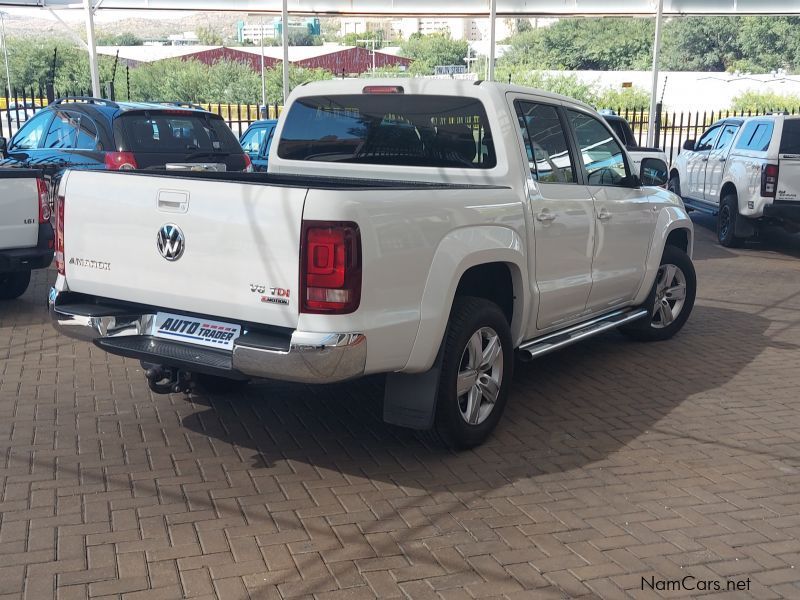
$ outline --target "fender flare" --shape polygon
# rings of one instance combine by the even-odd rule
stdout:
[[[657,217],[654,233],[654,237],[645,264],[645,273],[642,283],[634,301],[635,306],[644,303],[655,280],[668,237],[673,231],[684,228],[687,232],[688,242],[687,253],[691,259],[693,255],[694,231],[694,226],[684,208],[676,205],[661,209]]]
[[[490,263],[504,263],[509,266],[514,292],[514,314],[511,325],[512,339],[519,342],[530,307],[530,294],[527,290],[528,272],[526,246],[525,240],[512,228],[496,225],[463,227],[448,233],[439,243],[431,263],[420,304],[420,322],[410,356],[402,372],[407,373],[417,373],[427,371],[434,363],[442,341],[457,288],[463,274],[472,267]]]

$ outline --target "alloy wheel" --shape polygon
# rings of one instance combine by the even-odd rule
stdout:
[[[679,315],[684,307],[687,289],[686,276],[680,268],[673,264],[663,264],[659,269],[656,281],[656,295],[651,322],[653,328],[663,328],[669,326]]]
[[[465,422],[472,426],[482,424],[489,416],[493,410],[498,397],[503,379],[503,352],[501,340],[496,331],[490,327],[482,327],[470,337],[462,354],[456,385],[460,413]]]

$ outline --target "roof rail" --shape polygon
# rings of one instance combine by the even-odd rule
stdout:
[[[51,106],[69,102],[76,103],[103,104],[115,108],[120,108],[118,104],[111,100],[86,96],[69,96],[65,97],[59,98],[50,103]]]
[[[157,103],[166,106],[172,106],[179,107],[190,108],[198,110],[207,110],[200,105],[195,103],[178,101],[163,101]]]

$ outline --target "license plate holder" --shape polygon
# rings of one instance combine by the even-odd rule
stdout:
[[[202,318],[192,317],[166,312],[157,312],[153,326],[152,335],[155,337],[219,350],[232,351],[235,341],[241,334],[241,325]]]

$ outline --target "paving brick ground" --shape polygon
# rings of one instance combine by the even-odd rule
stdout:
[[[380,422],[381,378],[317,388],[277,383],[253,384],[241,395],[152,396],[137,364],[54,334],[44,313],[48,273],[37,274],[35,285],[21,300],[0,305],[0,598],[44,599],[313,598],[319,600],[504,598],[508,599],[697,597],[703,592],[642,590],[642,578],[749,582],[749,591],[708,594],[714,598],[800,598],[800,240],[792,237],[733,251],[716,246],[706,221],[698,219],[696,261],[700,281],[697,307],[683,333],[669,343],[634,344],[613,333],[519,368],[508,410],[495,436],[477,451],[455,454],[429,447],[411,433]]]

